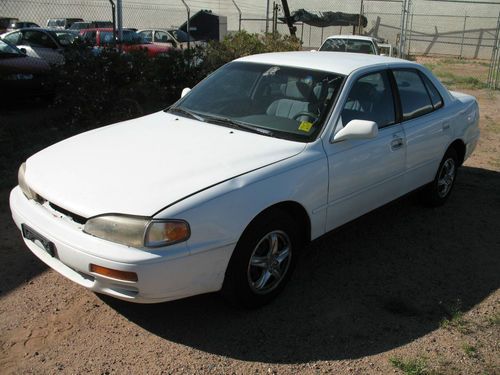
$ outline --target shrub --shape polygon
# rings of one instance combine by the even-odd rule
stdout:
[[[249,55],[269,52],[288,51],[301,50],[301,41],[294,37],[288,36],[283,36],[280,34],[251,34],[245,31],[241,31],[236,33],[228,35],[222,42],[215,41],[209,42],[206,52],[206,65],[209,70],[214,70],[228,62],[237,58]]]
[[[137,116],[164,108],[179,98],[182,88],[194,85],[207,74],[202,66],[191,63],[199,53],[197,49],[190,51],[172,51],[168,55],[150,59],[144,52],[124,54],[114,50],[103,50],[98,54],[88,49],[74,49],[65,54],[65,64],[53,69],[52,82],[56,92],[53,106],[59,110],[70,125],[81,127],[92,127]]]

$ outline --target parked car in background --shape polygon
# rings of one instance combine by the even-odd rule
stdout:
[[[23,28],[37,28],[41,27],[37,24],[33,22],[19,21],[17,21],[9,25],[8,31],[11,31]]]
[[[58,30],[35,28],[28,28],[10,32],[0,35],[0,38],[18,47],[20,50],[25,51],[28,56],[42,58],[50,64],[60,64],[64,62],[64,58],[62,53],[74,40],[77,35],[66,30]]]
[[[21,51],[15,46],[10,44],[6,41],[0,40],[0,91],[2,94],[2,99],[0,105],[38,96],[48,95],[49,91],[45,81],[46,76],[50,69],[49,64],[40,58],[29,57]]]
[[[90,22],[77,22],[73,23],[69,29],[70,30],[79,31],[84,29],[99,28],[112,28],[114,24],[110,21],[92,21]]]
[[[377,43],[378,48],[379,50],[379,54],[383,56],[389,56],[391,57],[396,56],[397,50],[392,44],[388,43]]]
[[[48,19],[47,22],[46,26],[47,28],[56,29],[66,29],[70,28],[73,23],[78,22],[83,22],[84,20],[80,18],[51,18],[53,19]]]
[[[73,281],[93,291],[129,301],[153,303],[219,290],[244,305],[254,307],[269,302],[283,289],[305,244],[348,222],[419,187],[426,202],[434,207],[444,204],[452,192],[458,167],[472,154],[479,137],[479,108],[475,97],[447,90],[427,68],[412,62],[386,57],[334,52],[282,52],[243,57],[220,68],[190,90],[185,88],[181,99],[164,111],[84,133],[56,144],[28,158],[19,169],[19,184],[9,195],[13,218],[30,250],[46,264]],[[397,222],[384,222],[383,230],[397,230]]]
[[[10,26],[11,25],[19,20],[18,18],[8,17],[0,17],[0,33],[3,33],[7,31]]]
[[[121,47],[124,52],[129,52],[141,50],[145,50],[150,57],[154,57],[159,55],[168,53],[172,48],[172,46],[167,46],[157,45],[146,41],[136,32],[130,29],[124,29],[122,42],[119,45],[115,40],[112,28],[96,28],[92,29],[85,29],[80,31],[80,39],[86,44],[100,48],[110,48]]]
[[[378,55],[379,53],[377,42],[375,38],[370,37],[366,36],[354,35],[335,35],[327,38],[322,45],[319,50],[322,51],[343,52],[362,53],[369,54]]]
[[[194,46],[197,42],[185,32],[181,30],[177,29],[143,29],[136,32],[143,38],[144,42],[145,41],[161,45],[166,45],[170,44],[173,48],[183,49],[187,48],[189,39],[191,46]]]

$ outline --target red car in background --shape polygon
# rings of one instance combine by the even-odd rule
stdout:
[[[112,28],[92,28],[90,29],[86,29],[80,30],[79,34],[82,41],[87,44],[98,47],[111,47],[109,48],[120,47],[125,52],[129,52],[141,50],[145,50],[149,57],[156,57],[156,56],[168,53],[172,48],[171,46],[158,45],[145,41],[141,35],[137,34],[134,30],[124,29],[122,33],[122,39],[120,43],[117,43],[114,37],[113,30]]]

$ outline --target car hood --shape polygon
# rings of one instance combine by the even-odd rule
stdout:
[[[194,193],[234,177],[296,155],[304,149],[305,144],[238,130],[193,120],[163,112],[154,114],[87,132],[62,141],[39,152],[28,159],[25,178],[30,187],[48,201],[73,213],[87,218],[104,213],[116,213],[151,216],[163,208]]]

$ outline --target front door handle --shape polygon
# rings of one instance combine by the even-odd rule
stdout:
[[[391,150],[393,150],[393,151],[401,148],[402,146],[403,148],[404,143],[402,138],[396,138],[391,141]]]

